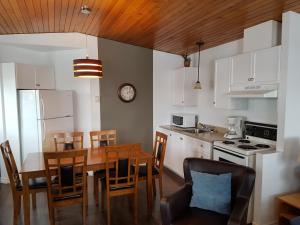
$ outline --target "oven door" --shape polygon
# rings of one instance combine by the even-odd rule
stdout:
[[[213,159],[217,161],[220,161],[232,163],[245,166],[249,166],[248,163],[249,165],[248,161],[247,156],[244,156],[237,153],[235,153],[214,147],[213,152]]]

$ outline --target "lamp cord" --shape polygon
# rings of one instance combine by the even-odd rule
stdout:
[[[199,47],[198,60],[198,77],[197,82],[199,82],[199,75],[200,71],[199,73],[200,69],[200,44],[199,42]]]
[[[86,51],[86,58],[88,59],[89,58],[88,55],[88,48],[87,39],[87,35],[85,33],[85,37]]]

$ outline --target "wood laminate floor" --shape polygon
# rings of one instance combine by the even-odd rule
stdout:
[[[157,225],[161,224],[160,216],[159,203],[160,198],[158,188],[158,182],[157,185],[157,194],[154,198],[154,202],[153,213],[151,219],[147,215],[146,183],[140,183],[139,188],[139,225]],[[112,200],[111,206],[112,218],[112,225],[129,225],[133,224],[132,210],[129,206],[129,202],[127,197],[117,197]],[[13,211],[12,198],[9,185],[4,184],[0,184],[0,225],[12,225]],[[101,209],[101,207],[96,207],[93,198],[93,178],[89,177],[88,181],[89,183],[88,188],[89,192],[89,196],[87,224],[94,225],[106,225],[106,211]],[[80,205],[58,209],[56,212],[56,225],[73,225],[82,224],[81,209]],[[49,224],[48,216],[47,199],[46,193],[39,193],[37,196],[37,207],[35,210],[31,209],[31,225],[45,225]],[[178,187],[183,183],[181,180],[177,179],[168,172],[164,173],[163,187],[164,195],[168,195],[177,190]],[[23,224],[22,220],[19,224]]]

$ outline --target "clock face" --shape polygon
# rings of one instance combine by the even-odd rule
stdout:
[[[123,84],[119,87],[118,92],[119,98],[124,102],[130,102],[134,100],[136,96],[136,91],[135,87],[132,84],[126,83],[124,84]]]

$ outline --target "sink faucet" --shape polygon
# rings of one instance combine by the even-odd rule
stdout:
[[[213,132],[214,130],[214,128],[210,126],[204,124],[200,122],[198,122],[197,127],[197,129],[204,130],[204,131]]]

